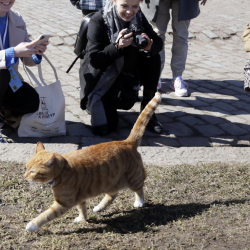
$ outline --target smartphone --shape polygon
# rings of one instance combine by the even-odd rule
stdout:
[[[48,42],[49,38],[53,35],[47,34],[41,34],[39,37],[39,41],[35,44],[37,45],[42,43],[43,42]]]

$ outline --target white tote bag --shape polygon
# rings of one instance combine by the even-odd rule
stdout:
[[[40,103],[39,108],[36,112],[32,113],[26,114],[22,117],[18,131],[18,137],[48,137],[64,135],[66,134],[65,117],[65,99],[62,91],[61,84],[58,78],[57,73],[54,67],[45,55],[42,57],[49,63],[53,70],[55,75],[56,81],[49,85],[45,83],[42,74],[41,64],[38,65],[38,69],[40,81],[37,79],[30,69],[26,67],[27,72],[38,86],[34,88],[39,95]]]

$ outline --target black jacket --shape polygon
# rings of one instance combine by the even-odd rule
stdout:
[[[80,74],[81,96],[81,108],[84,109],[87,101],[87,97],[91,92],[94,88],[96,84],[99,80],[101,76],[110,65],[115,63],[116,59],[123,56],[130,54],[136,56],[132,53],[138,53],[138,60],[146,60],[148,56],[152,57],[153,56],[159,54],[163,46],[163,43],[161,39],[154,31],[151,26],[148,22],[144,15],[142,15],[142,22],[144,31],[153,42],[149,55],[143,52],[140,52],[131,46],[119,50],[111,43],[107,34],[107,29],[101,11],[99,11],[92,17],[89,23],[87,36],[88,38],[87,48],[86,49],[87,53],[82,64],[81,65],[79,73]],[[129,66],[129,63],[125,63],[124,67]],[[124,62],[129,61],[129,58]]]
[[[70,0],[71,4],[75,6],[79,1],[80,0]]]

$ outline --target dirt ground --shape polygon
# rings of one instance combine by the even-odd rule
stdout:
[[[130,249],[214,249],[219,250],[224,249],[231,250],[250,249],[250,239],[249,235],[250,223],[249,215],[250,207],[250,190],[249,186],[250,174],[250,165],[231,164],[233,165],[215,164],[192,166],[186,165],[157,167],[159,166],[145,166],[148,174],[145,186],[145,206],[140,209],[133,209],[134,194],[129,190],[122,191],[114,202],[104,211],[99,214],[92,213],[92,209],[102,197],[98,197],[89,201],[88,206],[88,223],[73,223],[74,218],[78,216],[76,208],[71,210],[63,216],[45,225],[35,233],[25,232],[25,227],[28,222],[51,205],[53,200],[53,194],[49,186],[31,185],[25,180],[23,176],[25,169],[24,165],[14,163],[0,162],[0,249]]]

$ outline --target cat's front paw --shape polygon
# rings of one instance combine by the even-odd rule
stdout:
[[[135,209],[136,208],[143,207],[144,202],[143,204],[143,202],[135,201],[134,204]]]
[[[26,227],[25,229],[30,232],[33,232],[39,229],[40,228],[36,226],[31,222],[29,222]]]
[[[98,205],[94,207],[93,212],[100,212],[104,209],[100,208]]]
[[[83,219],[79,216],[75,218],[73,222],[73,223],[77,223],[83,221]]]

